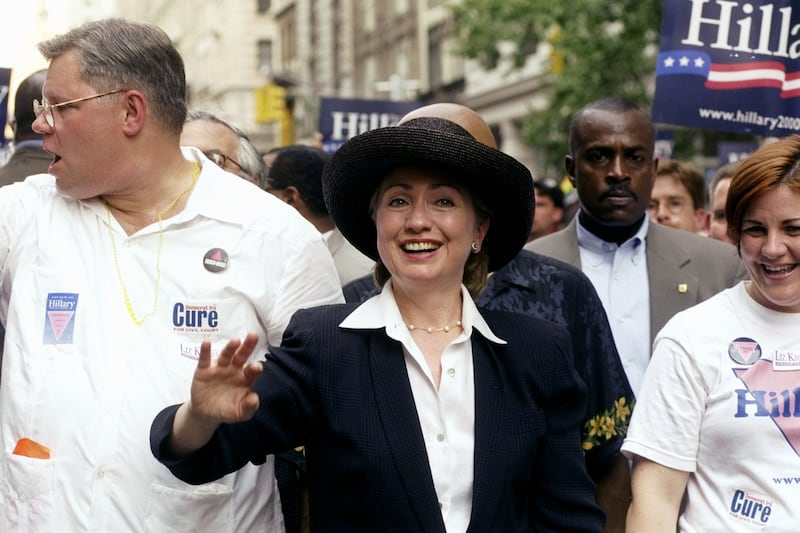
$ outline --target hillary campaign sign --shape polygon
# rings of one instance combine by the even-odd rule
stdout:
[[[322,97],[320,101],[320,129],[323,139],[323,148],[327,153],[332,153],[348,139],[358,134],[381,127],[392,126],[407,113],[421,105],[418,101],[394,101],[359,99],[329,98]]]
[[[653,118],[658,123],[779,137],[800,132],[800,6],[796,0],[665,0],[660,47],[657,66]]]

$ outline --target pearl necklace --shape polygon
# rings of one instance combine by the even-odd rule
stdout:
[[[156,260],[156,277],[154,285],[154,295],[152,308],[139,319],[135,312],[125,283],[122,275],[114,234],[111,223],[111,212],[108,203],[104,201],[104,205],[107,215],[107,222],[113,253],[114,261],[119,282],[122,288],[124,301],[128,313],[136,326],[141,326],[147,318],[155,314],[157,307],[161,274],[160,266],[160,262],[163,246],[163,228],[162,219],[165,214],[174,207],[185,194],[194,187],[200,172],[200,164],[194,160],[193,164],[194,168],[190,184],[179,193],[165,208],[158,212],[157,219],[159,230],[159,241]]]
[[[452,325],[446,325],[442,327],[436,328],[431,327],[425,328],[420,328],[412,324],[407,324],[408,330],[412,332],[416,330],[423,331],[427,332],[429,334],[441,332],[449,332],[452,328],[461,327],[462,323],[459,319]]]

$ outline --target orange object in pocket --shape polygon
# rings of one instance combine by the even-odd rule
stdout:
[[[41,459],[50,459],[50,449],[47,447],[28,438],[21,438],[17,443],[12,453],[16,455],[26,456],[27,457]]]

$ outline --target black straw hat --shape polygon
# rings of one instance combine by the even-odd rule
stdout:
[[[534,203],[532,178],[528,169],[515,159],[478,141],[466,130],[454,122],[436,117],[419,117],[395,126],[375,129],[351,138],[334,153],[324,168],[322,179],[326,205],[340,231],[361,252],[373,259],[378,259],[376,226],[369,212],[371,198],[381,181],[391,169],[403,165],[417,165],[445,170],[450,178],[467,186],[473,196],[480,199],[491,211],[490,227],[484,243],[489,255],[489,271],[497,270],[511,260],[525,244],[530,232]]]

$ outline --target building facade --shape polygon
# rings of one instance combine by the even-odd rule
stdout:
[[[159,24],[173,37],[185,59],[191,106],[218,112],[247,131],[261,150],[289,142],[310,142],[318,129],[319,97],[401,100],[417,100],[423,103],[450,101],[462,103],[480,112],[492,126],[502,149],[536,170],[537,154],[520,137],[522,119],[546,105],[542,75],[547,63],[547,51],[532,56],[526,68],[513,70],[503,65],[489,73],[458,54],[454,22],[446,0],[117,0],[118,15]],[[275,85],[282,88],[289,110],[291,129],[271,115],[265,120],[259,109],[260,88]]]

